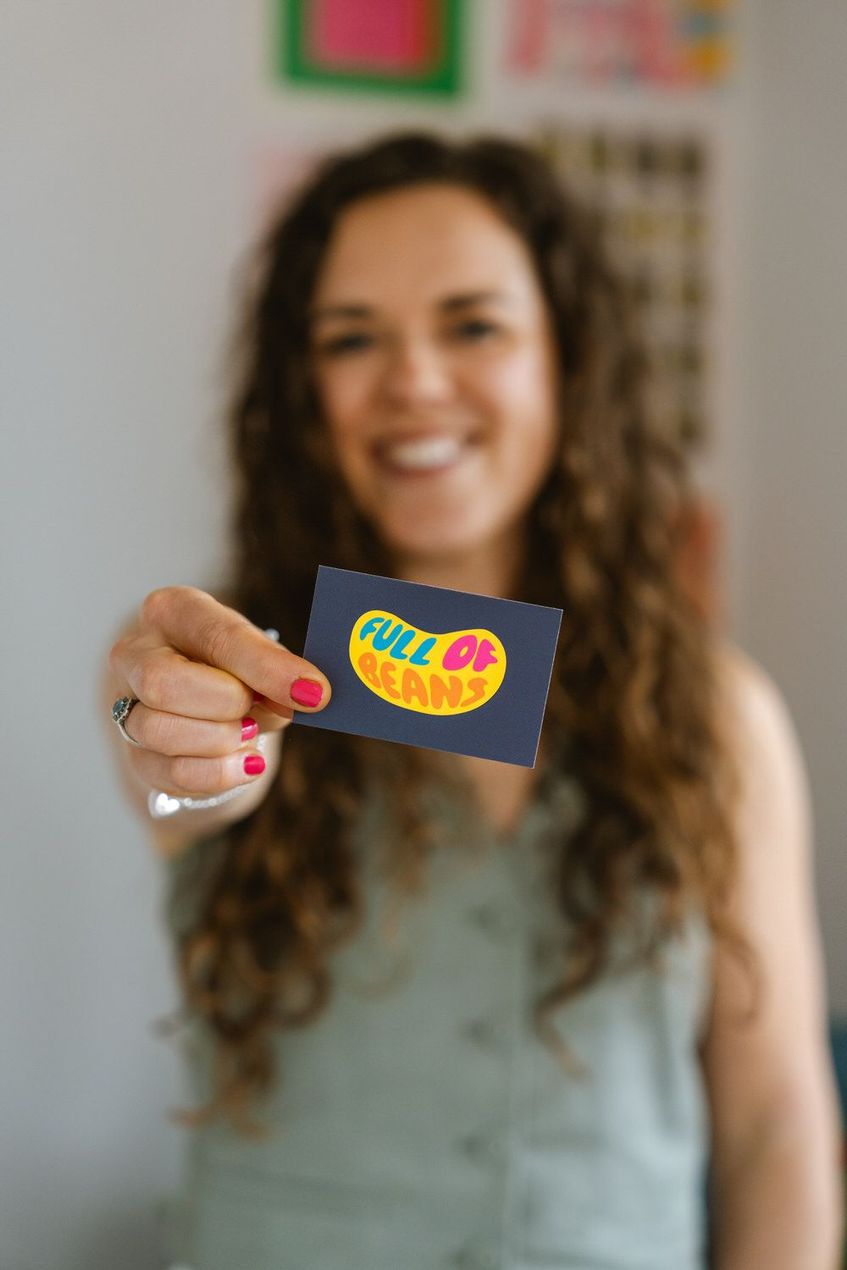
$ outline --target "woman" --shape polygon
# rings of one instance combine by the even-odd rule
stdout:
[[[129,794],[147,816],[151,789],[167,794],[176,813],[151,827],[174,872],[173,919],[199,1099],[182,1213],[182,1259],[198,1269],[287,1267],[587,1267],[683,1270],[705,1264],[707,1232],[719,1270],[831,1270],[839,1234],[834,1100],[825,1047],[820,956],[813,914],[805,785],[791,727],[776,689],[757,667],[718,640],[687,600],[677,565],[686,476],[676,449],[653,432],[643,406],[642,370],[623,299],[584,219],[531,152],[496,138],[458,145],[419,135],[395,137],[326,162],[269,234],[244,329],[244,358],[231,416],[239,484],[232,580],[222,601],[186,587],[156,590],[111,652],[109,698],[124,697],[119,750]],[[332,690],[321,670],[298,657],[318,563],[563,607],[565,613],[537,769],[531,770],[288,726],[294,709],[321,710]],[[262,631],[279,627],[281,648]]]

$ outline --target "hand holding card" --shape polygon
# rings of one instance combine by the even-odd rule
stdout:
[[[319,665],[333,684],[333,699],[319,716],[294,715],[297,723],[534,767],[561,619],[561,610],[321,566],[318,576],[303,657]]]
[[[274,642],[247,618],[195,587],[164,587],[150,593],[141,605],[138,617],[111,648],[109,692],[122,704],[122,739],[132,743],[119,749],[121,759],[137,784],[175,796],[214,796],[264,776],[269,759],[257,749],[257,736],[277,733],[289,725],[295,710],[319,709],[330,700],[331,686],[319,668]]]

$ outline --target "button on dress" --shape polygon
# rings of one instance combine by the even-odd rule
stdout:
[[[579,811],[579,791],[564,777],[531,806],[517,834],[499,835],[444,808],[444,837],[427,862],[427,887],[405,901],[395,933],[386,933],[389,886],[371,858],[362,860],[367,910],[361,931],[332,957],[335,993],[318,1020],[279,1038],[282,1083],[261,1112],[272,1133],[262,1141],[242,1139],[223,1123],[186,1132],[183,1190],[163,1204],[163,1266],[184,1270],[699,1270],[705,1265],[704,1193],[708,1129],[698,1050],[709,993],[710,938],[697,913],[663,947],[659,965],[627,964],[627,932],[616,937],[615,954],[602,978],[556,1011],[552,1024],[572,1061],[566,1063],[536,1032],[533,1006],[559,972],[539,950],[563,945],[563,934],[548,884],[552,842],[571,831]],[[190,1099],[205,1097],[208,1044],[196,1026],[187,1046]],[[373,843],[391,830],[374,799],[360,841]],[[191,870],[209,843],[195,844],[169,868]]]

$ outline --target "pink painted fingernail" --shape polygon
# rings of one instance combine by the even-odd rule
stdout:
[[[243,768],[246,775],[254,776],[262,773],[265,769],[266,764],[264,758],[260,755],[249,755],[244,760]]]
[[[254,693],[253,699],[251,704],[253,705],[262,704],[265,699],[263,695],[259,693]]]
[[[248,716],[242,719],[241,734],[241,742],[249,740],[256,736],[259,730],[257,722],[252,718]]]
[[[290,695],[293,701],[301,706],[314,707],[320,704],[323,694],[323,689],[320,683],[304,678],[299,678],[292,683],[290,690]]]

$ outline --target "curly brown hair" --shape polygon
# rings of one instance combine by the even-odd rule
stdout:
[[[564,920],[560,980],[537,1004],[537,1027],[553,1043],[550,1012],[604,973],[615,929],[632,914],[635,897],[647,889],[658,897],[653,928],[639,955],[649,958],[695,905],[716,933],[733,938],[724,907],[737,857],[731,828],[732,770],[718,731],[716,641],[679,577],[680,525],[690,490],[682,453],[652,426],[644,402],[645,371],[625,291],[607,262],[590,217],[560,187],[542,158],[526,146],[491,136],[458,143],[418,133],[391,136],[323,162],[265,236],[236,344],[236,386],[231,409],[233,455],[238,479],[229,601],[258,625],[277,627],[286,646],[300,651],[318,564],[391,574],[388,552],[356,509],[332,462],[310,371],[306,311],[332,230],[345,207],[372,194],[418,183],[447,182],[481,194],[529,249],[552,320],[561,375],[561,442],[556,460],[530,511],[527,561],[516,598],[565,609],[543,734],[547,762],[577,780],[584,808],[576,827],[553,842],[556,900]],[[279,776],[260,809],[226,831],[218,852],[207,852],[203,886],[192,876],[196,916],[178,934],[178,959],[186,1010],[212,1033],[216,1060],[211,1101],[189,1117],[200,1121],[223,1112],[242,1130],[250,1129],[249,1113],[278,1077],[273,1033],[314,1020],[331,996],[330,953],[359,926],[363,904],[352,832],[375,774],[396,820],[396,874],[410,890],[419,884],[438,827],[430,824],[419,793],[428,774],[440,773],[435,756],[320,729],[289,729]],[[321,799],[303,798],[319,772]]]

